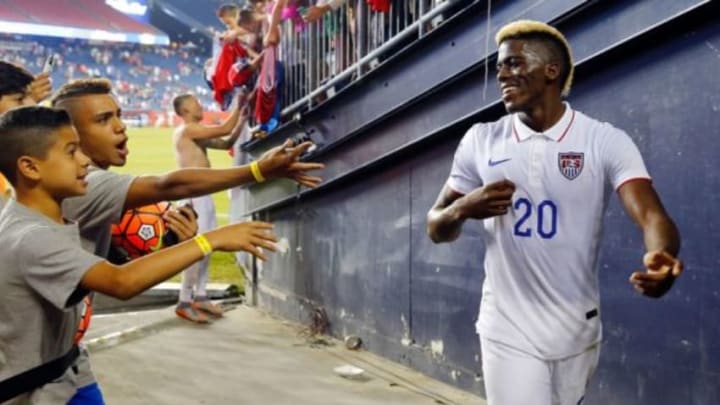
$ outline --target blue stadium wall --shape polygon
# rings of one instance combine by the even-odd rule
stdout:
[[[309,192],[283,180],[251,187],[253,216],[275,223],[277,234],[289,240],[290,250],[253,269],[247,288],[261,307],[282,316],[308,324],[313,309],[322,308],[327,312],[333,336],[359,335],[368,350],[470,391],[484,395],[478,341],[474,328],[484,273],[482,263],[484,248],[477,223],[467,223],[461,238],[453,244],[434,245],[425,234],[426,215],[447,177],[455,148],[464,132],[474,122],[495,120],[504,113],[495,81],[495,45],[488,37],[487,3],[468,1],[464,12],[331,99],[304,114],[302,123],[323,146],[312,158],[327,163],[324,186]],[[669,295],[657,301],[636,295],[626,280],[641,265],[642,236],[614,198],[606,215],[600,265],[604,335],[601,359],[586,404],[720,404],[720,223],[716,213],[720,206],[720,1],[663,0],[629,1],[493,1],[489,32],[514,19],[529,18],[553,23],[565,32],[573,47],[577,64],[576,82],[569,100],[573,107],[625,130],[637,142],[663,201],[681,229],[686,272]],[[300,132],[300,125],[288,124],[266,139],[243,146],[255,155]]]

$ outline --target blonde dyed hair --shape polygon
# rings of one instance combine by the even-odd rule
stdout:
[[[565,50],[567,59],[566,61],[568,72],[562,87],[562,95],[567,96],[571,90],[574,74],[574,63],[571,48],[564,35],[557,29],[545,23],[531,20],[519,20],[510,23],[502,27],[497,33],[495,37],[496,44],[499,45],[504,41],[510,39],[520,39],[532,37],[545,38],[553,40]]]

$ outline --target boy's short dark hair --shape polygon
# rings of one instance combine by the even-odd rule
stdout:
[[[223,17],[227,15],[237,16],[239,13],[240,9],[237,5],[227,3],[229,4],[224,4],[219,7],[217,11],[217,16],[219,17]]]
[[[66,111],[52,108],[33,106],[29,106],[9,110],[0,117],[0,161],[0,171],[14,186],[17,181],[16,173],[17,161],[21,156],[30,156],[41,159],[45,159],[49,150],[55,142],[54,132],[62,127],[71,125],[70,117]]]
[[[28,85],[34,80],[34,76],[24,68],[15,65],[4,61],[0,61],[0,97],[11,94],[22,93],[26,93],[28,90]]]
[[[254,11],[251,9],[243,8],[243,9],[239,11],[238,18],[238,23],[243,26],[247,26],[252,24],[254,21]]]
[[[65,84],[54,95],[51,100],[51,104],[54,108],[60,102],[73,98],[90,95],[95,95],[112,94],[112,85],[109,80],[100,78],[93,78],[91,79],[85,79],[75,80]]]
[[[188,93],[176,96],[173,100],[173,107],[175,112],[178,116],[182,115],[182,106],[185,101],[193,97],[193,95]]]

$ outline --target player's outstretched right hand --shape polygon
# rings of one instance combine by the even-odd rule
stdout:
[[[267,260],[267,256],[260,251],[259,248],[267,249],[275,252],[277,239],[275,235],[270,231],[273,227],[271,223],[256,221],[251,222],[242,222],[229,225],[207,232],[206,236],[214,250],[225,251],[244,251],[252,254],[262,260]]]
[[[675,280],[680,276],[683,271],[683,262],[664,250],[657,250],[646,253],[643,258],[645,271],[638,271],[633,273],[630,278],[630,282],[637,291],[644,295],[654,298],[660,298],[671,289]]]
[[[515,190],[515,185],[510,180],[505,179],[484,186],[476,189],[461,198],[461,207],[463,218],[483,219],[495,216],[507,214],[508,211],[512,204],[512,196]]]

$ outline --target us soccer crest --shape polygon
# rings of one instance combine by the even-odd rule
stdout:
[[[574,152],[568,152],[564,153],[558,153],[558,161],[559,169],[562,175],[569,180],[573,180],[578,177],[581,173],[584,166],[584,153]]]

